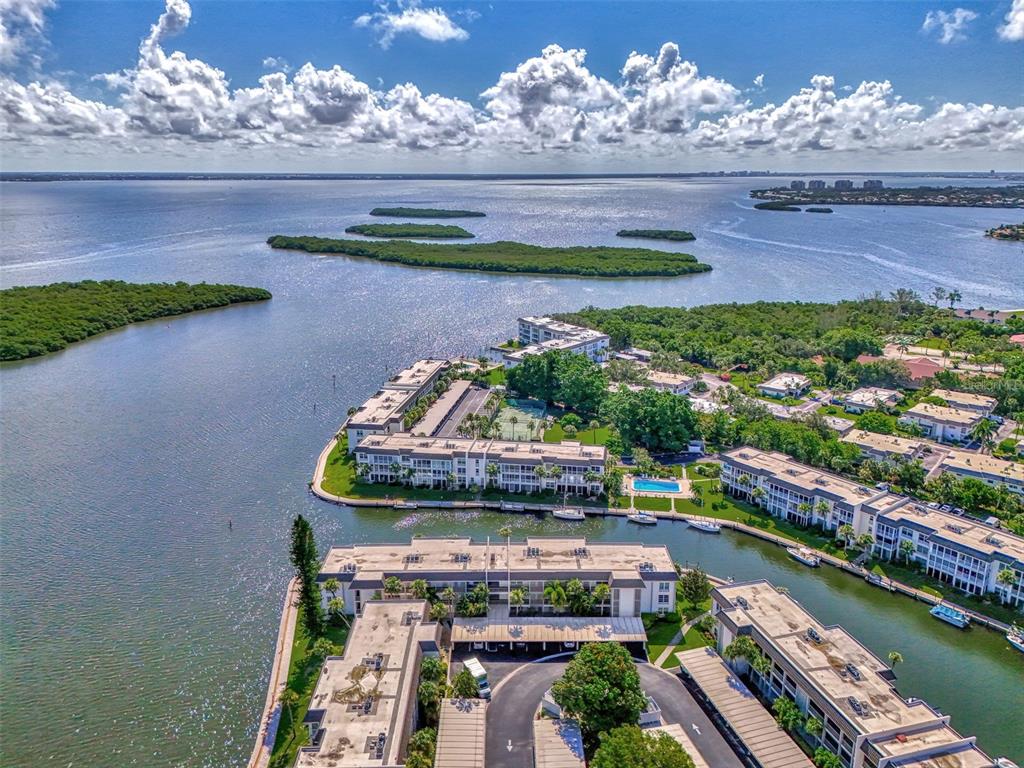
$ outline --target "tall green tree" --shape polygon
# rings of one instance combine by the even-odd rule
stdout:
[[[321,592],[317,579],[319,568],[319,558],[311,525],[301,514],[294,519],[291,533],[290,558],[299,582],[299,604],[305,629],[311,637],[317,637],[322,633],[325,623],[325,615],[322,603]]]
[[[683,597],[695,608],[710,597],[712,586],[706,573],[697,566],[683,572],[679,581],[679,587]]]
[[[472,674],[464,667],[455,677],[452,682],[453,695],[458,698],[477,698],[479,695],[479,684]]]
[[[624,725],[600,734],[598,747],[589,763],[590,768],[694,768],[694,762],[678,741],[663,732],[656,736],[645,732],[635,725]]]
[[[556,702],[568,716],[579,720],[585,739],[592,745],[596,744],[597,734],[624,724],[635,724],[646,703],[635,663],[625,647],[615,642],[602,642],[585,645],[570,661],[562,677],[553,684],[552,693]]]

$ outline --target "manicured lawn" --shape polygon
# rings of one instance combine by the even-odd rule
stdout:
[[[672,511],[672,499],[668,498],[638,496],[634,496],[634,505],[637,509],[649,511],[664,511],[662,512]]]
[[[648,657],[652,662],[658,658],[675,636],[681,626],[678,614],[669,614],[663,619],[658,620],[655,614],[644,614],[645,619],[654,621],[647,631],[648,645]]]
[[[288,708],[283,709],[270,762],[270,768],[285,768],[292,765],[299,748],[308,741],[308,730],[302,720],[309,705],[321,666],[321,658],[310,655],[309,650],[313,643],[303,627],[300,608],[292,650],[287,687],[299,694],[300,700],[293,708],[294,718]],[[337,653],[341,654],[349,628],[344,627],[329,627],[324,635],[338,647]]]
[[[675,657],[675,653],[691,650],[697,648],[705,647],[713,644],[713,639],[709,639],[695,627],[691,627],[684,636],[682,642],[677,645],[673,653],[662,663],[662,667],[667,669],[679,666]]]
[[[711,606],[712,600],[709,598],[701,603],[693,605],[680,596],[676,599],[684,621],[690,621],[698,616],[711,610]],[[677,588],[677,595],[681,594]]]
[[[572,439],[586,445],[604,445],[608,438],[609,434],[609,430],[607,426],[600,427],[596,430],[585,428],[579,430],[574,438],[566,438],[562,425],[556,422],[545,431],[543,437],[543,441],[547,443],[557,443],[567,439]]]
[[[504,366],[500,366],[492,369],[487,374],[487,379],[488,385],[492,387],[505,384],[506,378],[506,372]]]
[[[850,418],[851,415],[845,412],[842,407],[834,405],[823,405],[817,411],[823,415],[824,415],[842,418]]]

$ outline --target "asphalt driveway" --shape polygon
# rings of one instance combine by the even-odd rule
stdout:
[[[501,685],[495,688],[487,714],[486,761],[488,768],[533,768],[532,740],[534,715],[544,693],[564,671],[568,657],[556,660],[526,664],[505,677]],[[663,723],[680,723],[709,764],[719,768],[743,768],[742,764],[676,676],[646,664],[639,664],[638,668],[645,693],[654,698],[662,709]]]

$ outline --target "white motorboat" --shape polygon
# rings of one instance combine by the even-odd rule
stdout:
[[[559,507],[552,511],[552,516],[557,519],[571,521],[581,521],[585,519],[585,514],[581,508]]]
[[[706,533],[720,533],[721,529],[721,525],[717,522],[708,518],[686,518],[686,522],[689,526]]]
[[[397,502],[392,506],[396,509],[417,509],[418,507],[417,503],[413,502]]]
[[[641,511],[634,511],[627,514],[627,519],[631,522],[643,525],[653,525],[657,524],[657,517],[652,513]]]
[[[1005,635],[1006,639],[1013,647],[1019,651],[1024,652],[1024,631],[1015,626],[1014,625]]]
[[[820,563],[820,558],[816,555],[812,549],[805,547],[790,547],[786,549],[791,557],[804,564],[810,567],[818,567]]]

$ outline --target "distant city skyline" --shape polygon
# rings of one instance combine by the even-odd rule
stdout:
[[[1024,0],[980,3],[454,3],[385,3],[87,2],[23,0],[0,3],[0,146],[5,171],[118,171],[428,173],[660,173],[750,169],[786,173],[1021,170],[1024,163],[1024,110],[1020,75],[1024,42]]]

